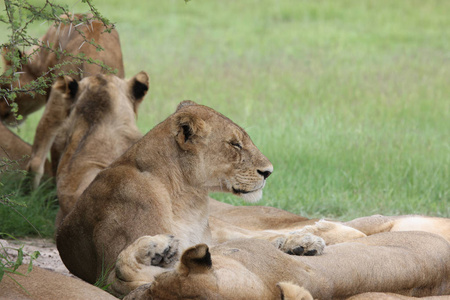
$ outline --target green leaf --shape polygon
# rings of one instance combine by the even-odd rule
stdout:
[[[18,254],[18,256],[16,262],[14,263],[13,270],[16,271],[21,264],[22,266],[23,258],[23,246],[18,249],[17,248]]]

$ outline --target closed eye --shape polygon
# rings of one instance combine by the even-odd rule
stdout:
[[[231,145],[236,148],[240,150],[243,148],[241,143],[237,142],[230,142]]]

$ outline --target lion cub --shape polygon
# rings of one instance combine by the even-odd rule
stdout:
[[[118,295],[127,293],[136,287],[152,280],[154,276],[172,267],[184,249],[199,243],[211,243],[211,234],[208,223],[209,205],[208,192],[213,191],[231,192],[253,202],[261,198],[266,179],[273,171],[272,163],[258,150],[244,130],[229,119],[211,108],[188,101],[180,103],[175,113],[159,124],[133,145],[119,158],[107,168],[100,172],[81,196],[73,209],[63,221],[57,233],[57,246],[64,264],[75,275],[93,284],[102,275],[109,274],[113,292]]]

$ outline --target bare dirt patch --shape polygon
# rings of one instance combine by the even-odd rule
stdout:
[[[64,265],[60,257],[54,241],[50,239],[34,238],[25,238],[18,240],[6,240],[0,239],[0,247],[3,246],[3,250],[7,252],[11,260],[16,260],[18,253],[15,249],[20,248],[23,244],[23,264],[28,264],[30,260],[30,255],[35,251],[39,251],[40,253],[39,257],[33,261],[33,265],[68,276],[73,277]]]

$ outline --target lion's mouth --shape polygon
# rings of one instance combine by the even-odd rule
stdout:
[[[255,184],[251,190],[247,190],[236,188],[232,186],[231,186],[233,194],[240,195],[250,194],[256,192],[257,192],[263,189],[265,185],[265,180],[259,183],[260,184]]]
[[[234,194],[238,194],[242,195],[243,194],[247,194],[255,192],[261,189],[261,188],[256,189],[248,191],[239,189],[237,189],[233,187],[232,190]]]
[[[232,189],[234,194],[245,194],[253,192],[251,191],[247,191],[239,189],[235,189],[234,186]]]

